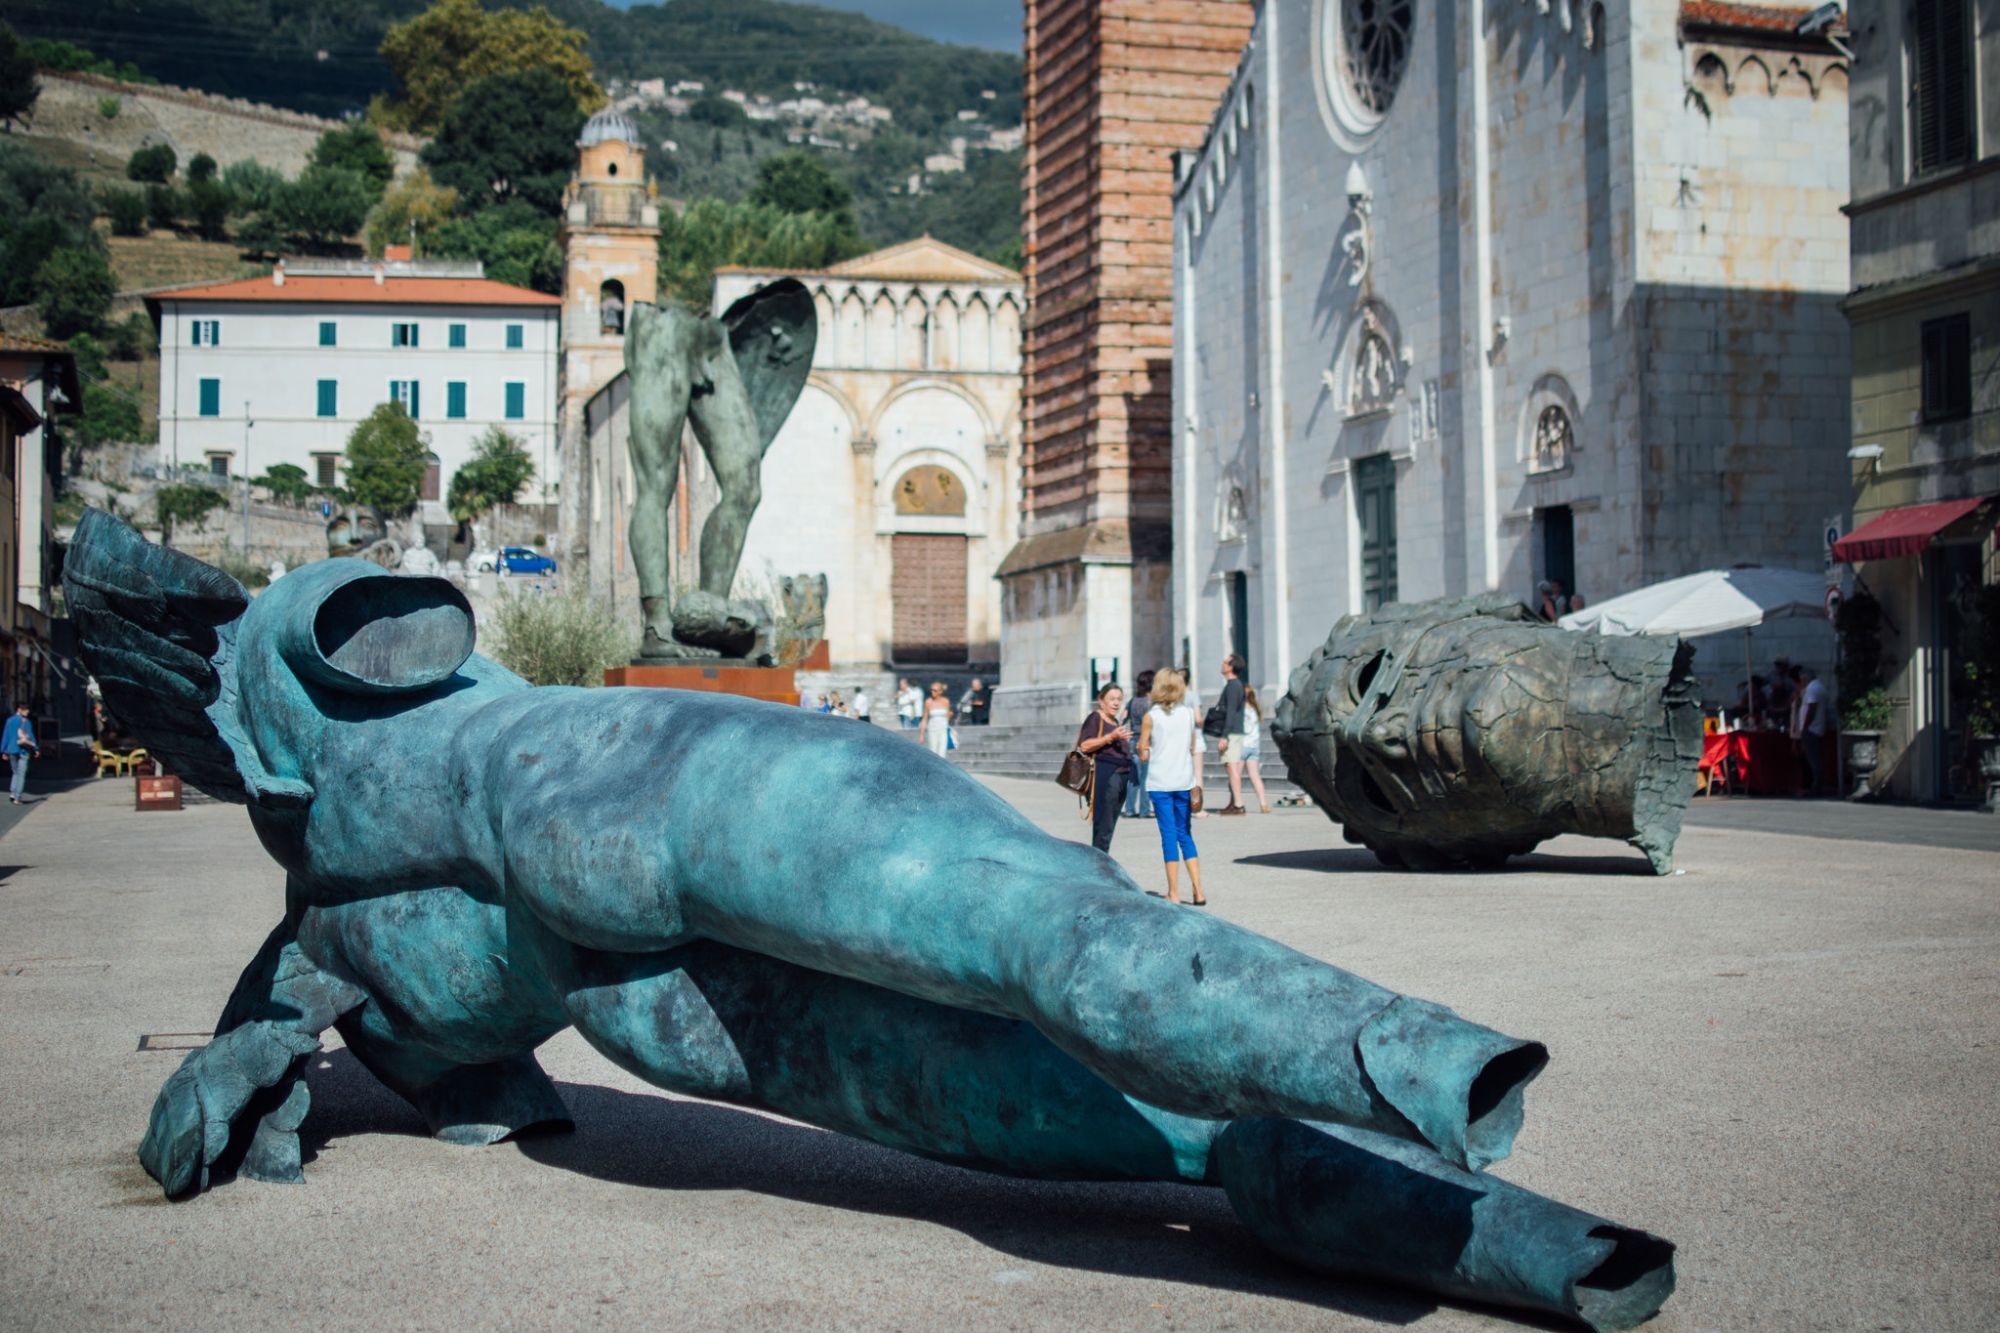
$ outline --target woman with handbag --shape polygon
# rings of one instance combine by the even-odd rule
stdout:
[[[1119,720],[1125,697],[1116,683],[1106,683],[1098,692],[1096,708],[1083,722],[1075,749],[1094,760],[1091,806],[1093,834],[1091,843],[1100,851],[1109,852],[1115,826],[1124,805],[1125,789],[1133,773],[1130,729]]]
[[[1167,901],[1178,903],[1179,867],[1186,862],[1194,907],[1207,906],[1199,874],[1198,852],[1190,830],[1191,814],[1200,797],[1196,781],[1196,756],[1200,741],[1196,709],[1186,703],[1186,680],[1178,671],[1160,670],[1153,681],[1152,704],[1142,722],[1138,756],[1147,764],[1146,788],[1161,835],[1167,880]]]

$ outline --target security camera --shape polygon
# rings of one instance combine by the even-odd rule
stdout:
[[[1796,31],[1802,35],[1813,35],[1825,31],[1841,21],[1844,16],[1844,11],[1841,5],[1833,0],[1819,6],[1797,22]]]

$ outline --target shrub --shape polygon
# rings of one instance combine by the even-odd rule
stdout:
[[[282,173],[254,160],[243,160],[231,164],[221,173],[221,183],[229,191],[237,211],[247,213],[270,208],[285,183]]]
[[[126,171],[127,178],[137,182],[165,183],[173,177],[178,166],[178,158],[172,147],[166,144],[154,144],[135,151],[128,160]]]
[[[54,250],[36,270],[32,282],[48,336],[64,340],[97,329],[117,290],[113,276],[105,257],[93,250],[66,247]]]
[[[116,119],[122,107],[121,99],[114,96],[103,96],[98,99],[98,107],[101,117],[107,120]]]
[[[455,471],[447,495],[448,508],[454,518],[465,522],[500,505],[513,502],[520,489],[532,478],[535,468],[525,442],[497,424],[489,427],[474,443],[472,458]]]
[[[580,589],[560,594],[526,592],[502,594],[494,621],[500,639],[492,654],[499,663],[535,685],[601,685],[604,669],[629,660],[637,650],[637,636],[619,624],[609,607]]]
[[[232,208],[232,200],[226,188],[211,178],[191,180],[184,195],[187,216],[203,239],[220,240],[227,238],[226,223]]]
[[[313,485],[304,469],[289,463],[273,464],[263,475],[254,479],[254,485],[264,488],[274,500],[300,508],[319,488]]]
[[[115,189],[105,190],[101,199],[103,211],[110,221],[112,234],[125,237],[144,236],[147,231],[147,205],[145,197],[139,190]]]
[[[145,201],[148,220],[151,226],[160,229],[172,229],[178,224],[184,202],[182,194],[169,184],[153,183],[145,188]]]
[[[218,168],[215,159],[207,153],[197,153],[188,161],[186,175],[189,182],[213,181],[217,175]]]
[[[1877,687],[1846,703],[1842,719],[1844,729],[1851,731],[1882,731],[1888,728],[1891,718],[1891,706],[1885,689]]]
[[[150,321],[142,311],[130,312],[124,321],[109,331],[109,350],[112,358],[123,361],[142,361],[156,348],[156,337]]]
[[[159,489],[155,496],[156,507],[164,538],[170,543],[176,523],[196,524],[210,511],[227,506],[227,498],[219,489],[197,484],[172,484]]]

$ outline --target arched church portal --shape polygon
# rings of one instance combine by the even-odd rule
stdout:
[[[967,537],[961,533],[896,533],[892,537],[892,660],[899,664],[963,665],[968,655]],[[895,509],[899,515],[945,518],[965,515],[966,487],[952,470],[932,464],[909,469],[894,483]]]

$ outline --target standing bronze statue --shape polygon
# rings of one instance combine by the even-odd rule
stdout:
[[[748,655],[757,641],[762,607],[729,599],[751,519],[761,499],[761,460],[795,404],[810,372],[817,333],[817,315],[811,295],[801,282],[786,277],[759,289],[730,306],[720,318],[698,315],[679,305],[637,303],[630,310],[625,359],[631,386],[630,454],[635,491],[629,538],[640,590],[643,625],[641,660]],[[719,484],[721,498],[702,529],[696,590],[673,603],[668,522],[678,478],[684,424],[689,422]]]

